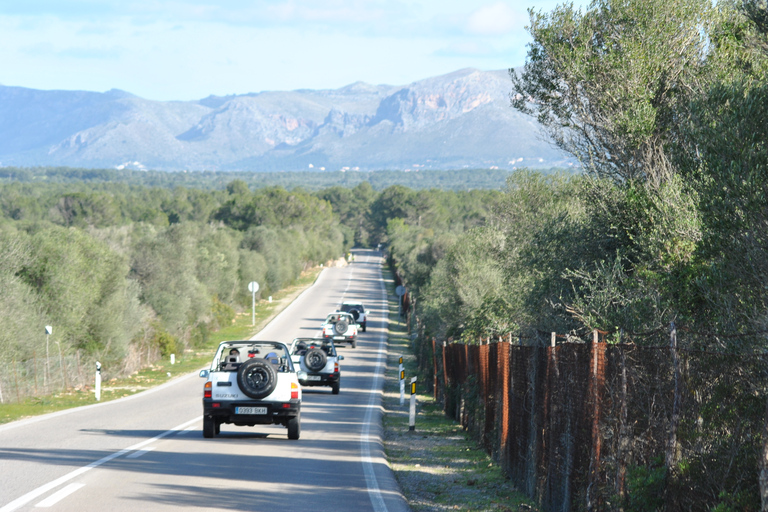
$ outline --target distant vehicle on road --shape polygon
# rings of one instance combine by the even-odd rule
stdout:
[[[357,324],[362,328],[362,332],[366,332],[367,320],[367,314],[363,304],[360,302],[350,301],[346,301],[342,303],[337,311],[349,313],[354,319]]]
[[[332,339],[306,338],[296,338],[291,343],[290,350],[292,361],[301,371],[306,372],[306,376],[298,382],[303,386],[330,386],[333,394],[339,394],[341,372],[339,363],[345,357],[338,354]]]
[[[279,341],[225,341],[220,344],[209,368],[201,371],[200,376],[207,379],[204,386],[203,409],[203,437],[212,438],[219,433],[221,424],[226,423],[241,426],[253,426],[261,424],[278,424],[287,427],[289,440],[300,439],[300,428],[301,388],[299,384],[300,372],[296,371],[286,345]]]
[[[323,324],[321,325],[323,338],[330,339],[337,343],[349,343],[352,348],[356,348],[356,340],[358,332],[357,324],[353,316],[348,313],[342,312],[334,312],[328,314]]]

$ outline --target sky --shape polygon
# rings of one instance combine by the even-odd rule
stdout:
[[[0,0],[0,84],[47,90],[81,90],[101,92],[117,88],[150,100],[196,100],[212,95],[242,94],[269,90],[334,89],[359,81],[374,84],[402,85],[469,67],[485,70],[506,69],[524,64],[530,36],[526,30],[529,7],[548,13],[563,1],[554,0],[491,1],[431,0]]]

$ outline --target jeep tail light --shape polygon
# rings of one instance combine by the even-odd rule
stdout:
[[[212,398],[212,383],[213,382],[209,381],[205,383],[204,388],[204,398]]]
[[[339,366],[338,362],[335,362],[334,365],[334,372],[337,373],[339,372]]]
[[[292,382],[291,385],[291,399],[298,399],[299,397],[299,391],[298,384]]]

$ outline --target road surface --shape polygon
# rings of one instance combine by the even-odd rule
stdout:
[[[225,424],[216,439],[202,438],[202,378],[188,374],[151,390],[118,400],[64,411],[0,426],[0,512],[45,508],[62,511],[116,511],[188,509],[282,511],[408,511],[408,507],[387,464],[381,439],[380,400],[386,354],[387,305],[381,274],[381,254],[374,251],[356,251],[356,261],[347,267],[324,269],[314,286],[303,293],[254,338],[287,342],[297,336],[317,336],[324,317],[343,300],[361,300],[370,311],[367,331],[359,336],[356,350],[344,344],[338,350],[344,356],[340,395],[332,395],[329,387],[303,388],[301,439],[287,440],[287,429],[281,426],[237,427]]]

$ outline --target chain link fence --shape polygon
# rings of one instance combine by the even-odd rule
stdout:
[[[543,336],[532,345],[521,345],[515,340],[480,340],[480,345],[430,341],[432,364],[423,366],[434,371],[435,397],[441,399],[447,414],[460,422],[503,467],[513,483],[547,511],[638,510],[688,511],[693,510],[760,510],[759,462],[763,449],[768,381],[764,354],[737,355],[678,348],[697,346],[692,334],[683,334],[679,346],[675,329],[671,336],[662,332],[642,346],[629,343],[607,344],[596,335],[592,343],[561,342],[565,337]]]

